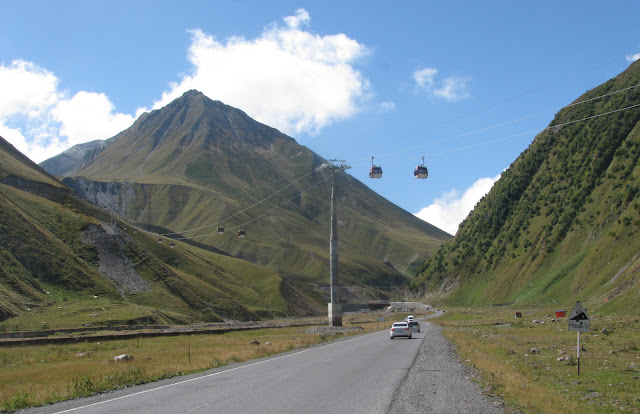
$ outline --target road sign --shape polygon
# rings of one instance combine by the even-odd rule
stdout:
[[[575,306],[570,313],[568,320],[568,331],[577,331],[577,372],[580,376],[580,352],[581,348],[580,343],[580,332],[589,332],[589,324],[591,319],[586,312],[586,309],[582,306],[580,302],[578,301]]]
[[[577,302],[575,306],[569,315],[568,320],[568,331],[588,332],[591,319],[586,312],[586,309],[582,306],[580,302]]]

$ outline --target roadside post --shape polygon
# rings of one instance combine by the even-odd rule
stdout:
[[[586,309],[582,306],[580,302],[578,301],[570,313],[568,319],[568,331],[577,331],[577,372],[580,376],[580,352],[581,348],[580,341],[580,332],[589,332],[589,326],[591,319],[586,312]]]

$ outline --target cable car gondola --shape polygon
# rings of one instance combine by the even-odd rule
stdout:
[[[242,230],[241,229],[238,233],[238,237],[241,238],[246,238],[246,231]]]
[[[160,245],[163,241],[163,239],[162,238],[158,238],[157,241]]]
[[[424,164],[424,155],[422,158],[423,161],[422,164],[415,167],[414,172],[414,177],[420,179],[426,179],[428,176],[428,170],[426,166]]]
[[[220,234],[224,234],[224,228],[222,227],[218,227],[217,229],[217,233]]]
[[[170,243],[170,248],[175,248],[175,243],[173,242]]]
[[[371,157],[372,161],[372,166],[370,167],[369,176],[371,178],[381,178],[382,176],[382,169],[380,166],[376,166],[373,162],[374,157],[373,156]]]

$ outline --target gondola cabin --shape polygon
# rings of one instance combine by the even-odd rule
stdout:
[[[428,176],[428,171],[427,167],[423,165],[424,166],[416,166],[414,170],[414,177],[420,179],[426,179]]]
[[[170,243],[170,248],[175,248],[175,243],[173,242]]]
[[[246,238],[246,232],[244,230],[240,230],[238,233],[238,237],[241,238]]]
[[[379,166],[372,166],[371,168],[370,166],[369,177],[372,178],[381,178],[382,176],[382,168]]]
[[[218,227],[217,229],[217,233],[220,234],[224,234],[224,228],[222,227]]]
[[[163,239],[162,238],[158,238],[157,241],[160,245],[163,241]]]
[[[381,178],[382,176],[382,169],[380,166],[376,166],[374,163],[374,158],[376,158],[372,156],[371,159],[372,165],[370,168],[369,173],[369,177],[372,178]]]

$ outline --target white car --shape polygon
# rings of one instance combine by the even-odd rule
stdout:
[[[390,339],[394,339],[396,337],[408,337],[410,340],[412,337],[412,331],[407,322],[395,322],[390,329]]]
[[[408,322],[408,325],[412,331],[416,332],[420,332],[421,328],[420,327],[420,323],[417,321],[413,320]]]

